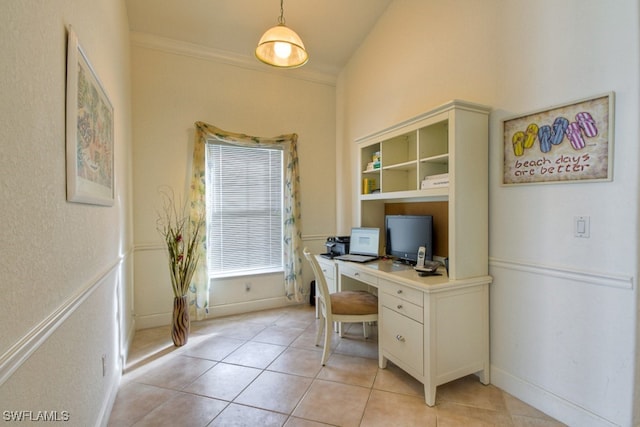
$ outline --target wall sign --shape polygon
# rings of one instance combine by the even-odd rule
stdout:
[[[606,181],[612,178],[614,92],[515,117],[503,120],[504,145],[503,184],[561,183],[593,181]]]

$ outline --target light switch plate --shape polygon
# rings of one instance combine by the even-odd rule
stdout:
[[[590,238],[590,216],[574,216],[574,236],[578,238]]]

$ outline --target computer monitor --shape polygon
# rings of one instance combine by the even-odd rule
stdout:
[[[386,215],[385,220],[386,242],[386,255],[408,264],[415,264],[417,261],[417,255],[419,247],[424,246],[426,250],[425,260],[433,260],[433,217],[430,215]]]

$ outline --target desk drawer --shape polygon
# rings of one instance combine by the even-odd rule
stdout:
[[[421,307],[423,306],[423,292],[412,288],[383,279],[379,279],[379,290],[390,295],[392,295],[404,300],[412,303]]]
[[[422,376],[424,363],[423,352],[423,325],[386,307],[382,307],[382,313],[383,319],[381,327],[382,335],[382,346],[384,351],[393,356],[391,360],[395,359],[406,364]]]
[[[320,260],[320,258],[318,258],[319,264],[327,280],[331,279],[335,279],[335,262],[333,261],[328,261]]]
[[[383,306],[388,308],[398,313],[406,316],[420,323],[423,323],[423,308],[410,302],[404,300],[395,296],[385,293],[380,293],[381,302]]]
[[[339,270],[340,274],[350,277],[356,280],[376,286],[377,286],[378,282],[378,278],[374,275],[353,267],[348,264],[344,263],[339,265]]]

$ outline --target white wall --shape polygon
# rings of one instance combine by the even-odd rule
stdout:
[[[338,150],[349,167],[356,157],[354,139],[431,109],[451,99],[463,99],[493,106],[490,122],[490,271],[494,279],[491,291],[491,354],[493,383],[570,425],[632,425],[638,253],[638,91],[638,1],[630,0],[616,2],[615,7],[596,0],[579,1],[459,0],[446,2],[403,0],[393,2],[339,77],[337,106],[345,112],[338,128]],[[501,187],[503,118],[606,92],[616,91],[614,181],[605,183],[544,185]],[[357,223],[354,192],[339,187],[339,231]],[[573,216],[591,216],[591,238],[573,238]],[[350,169],[351,188],[357,188],[357,170]]]
[[[69,425],[80,426],[96,425],[106,420],[117,388],[131,320],[132,269],[131,264],[132,234],[131,222],[130,131],[129,31],[124,1],[100,0],[89,2],[79,0],[2,2],[0,9],[0,93],[3,100],[0,115],[0,215],[3,227],[0,269],[2,300],[0,315],[0,411],[68,411]],[[114,107],[116,200],[113,208],[66,202],[65,140],[66,27],[73,26]],[[102,357],[107,369],[103,377]]]
[[[132,50],[134,165],[135,280],[136,284],[135,298],[136,328],[142,328],[169,323],[172,297],[162,241],[156,230],[156,212],[160,205],[158,189],[162,186],[171,186],[180,198],[188,184],[194,134],[194,122],[203,121],[228,131],[266,137],[295,132],[299,135],[298,147],[301,181],[303,243],[322,250],[327,235],[335,234],[335,82],[305,78],[304,70],[274,70],[264,65],[229,64],[220,60],[214,52],[168,40],[161,40],[135,33]],[[275,275],[213,281],[210,304],[212,317],[245,310],[260,309],[285,303],[283,277]],[[310,268],[303,264],[306,283],[312,279]],[[252,282],[252,290],[247,293],[243,285]]]

